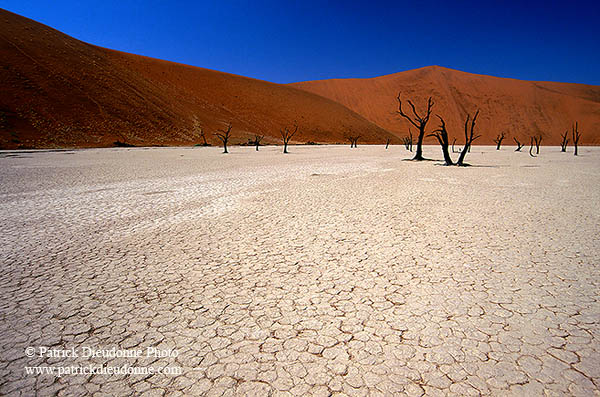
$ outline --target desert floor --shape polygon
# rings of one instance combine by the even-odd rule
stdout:
[[[344,146],[292,146],[287,156],[277,147],[232,147],[226,156],[217,148],[100,149],[52,152],[0,152],[0,395],[258,395],[501,395],[599,395],[600,386],[600,148],[581,148],[579,157],[545,146],[537,158],[505,148],[477,147],[466,157],[472,168],[443,167],[437,162],[409,162],[405,147],[359,146],[357,150]],[[180,367],[182,375],[27,375],[25,366],[83,366],[91,364],[121,367]],[[85,346],[97,349],[175,349],[178,357],[101,358],[40,357],[41,347],[81,351]],[[425,155],[441,159],[438,146],[426,147]],[[33,357],[26,356],[28,346],[35,348]]]

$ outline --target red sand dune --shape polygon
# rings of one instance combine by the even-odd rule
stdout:
[[[245,142],[256,134],[266,135],[264,143],[280,142],[279,129],[297,122],[301,129],[294,142],[345,142],[344,134],[361,134],[360,143],[384,143],[387,138],[406,135],[408,123],[396,114],[396,95],[399,90],[422,109],[428,95],[433,95],[436,103],[434,110],[447,120],[450,136],[462,141],[462,123],[466,113],[481,107],[479,130],[485,136],[475,143],[489,143],[501,131],[508,132],[511,145],[513,135],[527,141],[531,134],[543,134],[543,144],[558,144],[560,136],[575,120],[579,121],[583,144],[600,144],[600,87],[575,84],[530,82],[476,75],[435,67],[431,67],[370,79],[328,80],[281,85],[205,69],[115,51],[84,43],[39,23],[0,9],[0,148],[35,148],[112,146],[115,141],[138,145],[189,145],[201,142],[193,123],[196,118],[213,144],[219,143],[212,134],[230,122],[234,125],[232,144]],[[434,116],[428,130],[436,129],[438,122]]]
[[[301,82],[292,85],[334,100],[348,107],[383,128],[402,136],[407,134],[409,122],[399,117],[396,112],[398,104],[396,99],[398,92],[402,93],[404,113],[410,114],[410,109],[406,99],[411,99],[419,111],[424,112],[428,97],[432,96],[435,104],[432,112],[440,115],[446,120],[451,141],[456,136],[458,144],[464,140],[464,122],[467,112],[472,115],[477,109],[481,109],[477,131],[483,135],[476,144],[491,144],[498,133],[506,132],[508,139],[504,142],[513,145],[512,137],[516,137],[528,142],[531,135],[539,134],[543,136],[542,144],[559,145],[561,133],[570,128],[574,121],[578,121],[582,144],[600,144],[600,86],[547,82],[534,82],[472,74],[435,66],[418,69],[369,79],[341,79]],[[427,131],[435,129],[439,126],[438,118],[433,115]],[[429,143],[436,139],[430,138]]]
[[[267,136],[263,142],[280,142],[279,130],[297,121],[299,131],[292,141],[344,142],[344,133],[360,130],[362,142],[381,143],[392,135],[336,102],[296,88],[150,58],[113,51],[82,42],[36,22],[0,9],[0,91],[0,148],[94,147],[111,146],[116,140],[136,145],[188,145],[201,142],[193,127],[194,118],[198,119],[210,141],[219,143],[212,134],[230,122],[233,126],[231,143],[244,143],[256,133]]]

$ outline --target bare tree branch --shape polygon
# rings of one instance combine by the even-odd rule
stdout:
[[[434,103],[431,97],[428,99],[426,115],[423,117],[420,116],[416,110],[415,106],[411,100],[407,100],[410,106],[415,117],[411,117],[404,113],[402,109],[402,102],[400,92],[397,97],[398,103],[398,113],[407,120],[414,126],[419,130],[416,153],[413,159],[419,161],[424,159],[422,155],[422,147],[423,139],[425,135],[425,129],[430,117]]]
[[[228,140],[229,140],[232,128],[232,124],[230,123],[229,122],[227,129],[217,130],[217,132],[213,134],[218,137],[222,142],[223,143],[224,151],[223,153],[228,153],[227,146]]]
[[[280,130],[280,131],[284,145],[284,149],[283,153],[287,154],[288,153],[287,148],[288,144],[294,135],[297,133],[298,129],[298,125],[294,123],[294,130],[292,131],[287,127],[283,127],[285,128]]]
[[[520,152],[521,150],[524,146],[524,144],[521,144],[516,137],[513,137],[513,139],[517,145],[517,149],[514,151],[516,151]]]

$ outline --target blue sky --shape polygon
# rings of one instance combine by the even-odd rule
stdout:
[[[600,2],[510,1],[442,1],[438,2],[402,1],[228,1],[106,0],[102,1],[22,0],[0,0],[0,7],[43,23],[81,40],[105,47],[280,83],[331,78],[372,77],[430,65],[438,65],[474,73],[530,80],[573,82],[600,85]]]

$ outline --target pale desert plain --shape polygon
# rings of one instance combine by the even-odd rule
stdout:
[[[582,147],[578,156],[545,146],[536,159],[507,146],[498,151],[489,146],[474,146],[466,160],[472,167],[444,167],[437,161],[413,162],[403,146],[360,146],[356,150],[345,146],[291,146],[289,155],[283,155],[280,147],[233,147],[227,156],[218,148],[137,148],[4,152],[0,153],[0,263],[0,396],[111,396],[332,395],[385,396],[453,395],[584,396],[600,395],[600,241],[600,147]],[[106,375],[68,375],[28,374],[25,368],[90,365],[180,368],[176,374]],[[169,353],[167,357],[41,357],[41,347],[61,349],[153,349]],[[425,146],[425,157],[441,159],[439,146]]]

